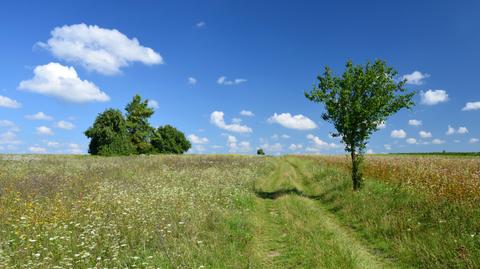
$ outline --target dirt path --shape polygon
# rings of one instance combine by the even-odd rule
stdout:
[[[256,202],[255,223],[256,227],[254,241],[254,257],[253,268],[392,268],[392,266],[373,254],[370,249],[357,239],[351,230],[343,226],[311,195],[312,187],[307,177],[309,171],[300,171],[302,164],[294,162],[290,159],[280,159],[275,172],[266,180],[269,182],[261,182],[256,186],[258,195]]]

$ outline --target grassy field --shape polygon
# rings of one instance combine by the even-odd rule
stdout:
[[[467,158],[411,156],[375,156],[367,158],[365,166],[366,183],[362,191],[354,193],[351,189],[347,160],[343,157],[311,156],[266,157],[226,156],[149,156],[102,158],[87,156],[26,156],[4,155],[0,161],[0,268],[261,268],[480,268],[480,210],[477,205],[480,197],[480,158]]]

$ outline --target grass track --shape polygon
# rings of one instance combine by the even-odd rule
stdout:
[[[337,222],[334,216],[325,209],[320,202],[315,199],[314,192],[319,187],[307,178],[311,175],[304,161],[300,162],[296,159],[286,157],[277,159],[275,164],[276,168],[269,176],[256,182],[255,189],[258,195],[256,199],[255,224],[254,240],[253,244],[255,264],[260,268],[391,268],[392,266],[371,253],[370,249],[357,239],[351,231]]]

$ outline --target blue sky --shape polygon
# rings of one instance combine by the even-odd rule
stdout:
[[[110,107],[122,109],[135,93],[157,102],[158,107],[150,122],[155,126],[171,124],[185,132],[193,143],[192,153],[253,153],[260,146],[270,154],[303,153],[339,153],[343,150],[338,141],[329,137],[332,127],[321,120],[322,106],[308,101],[303,93],[311,88],[318,75],[327,64],[338,74],[343,71],[346,59],[363,64],[368,60],[383,59],[409,80],[408,88],[419,92],[415,99],[417,105],[411,110],[404,110],[388,119],[385,127],[372,136],[368,148],[370,152],[480,151],[480,90],[478,85],[480,54],[480,5],[478,1],[445,2],[433,1],[329,1],[325,4],[318,1],[79,1],[12,1],[0,3],[0,74],[0,153],[86,153],[89,142],[83,133],[93,122],[97,114]]]

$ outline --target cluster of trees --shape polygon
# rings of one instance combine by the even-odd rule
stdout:
[[[167,154],[181,154],[187,151],[191,148],[191,144],[182,132],[170,125],[161,126],[156,129],[150,125],[148,119],[153,115],[154,110],[148,106],[148,100],[144,100],[137,94],[129,104],[125,107],[126,113],[125,117],[119,109],[108,109],[98,115],[92,127],[85,131],[85,135],[91,139],[89,146],[89,153],[93,155],[102,155],[106,156],[119,155],[150,154],[164,153]]]

